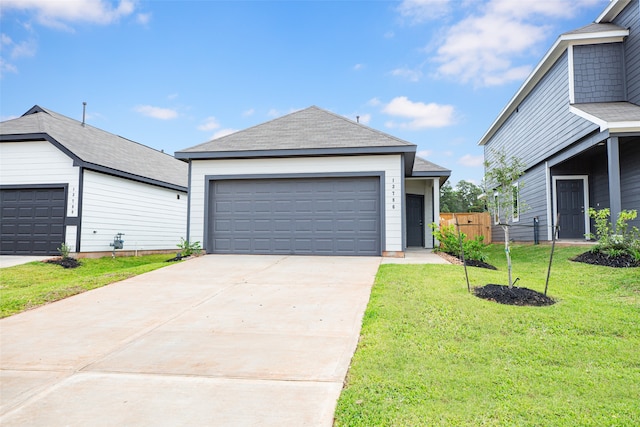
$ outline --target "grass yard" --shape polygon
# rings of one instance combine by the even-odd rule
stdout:
[[[33,262],[22,265],[0,269],[0,317],[6,317],[19,312],[68,297],[88,290],[96,288],[169,265],[166,261],[172,255],[162,254],[133,257],[118,257],[114,259],[110,257],[95,259],[81,259],[81,266],[74,269],[65,269],[57,265],[40,262]]]
[[[569,258],[585,251],[585,247],[556,247],[548,294],[558,302],[548,307],[519,307],[502,305],[467,294],[463,267],[451,265],[381,265],[364,318],[361,338],[336,410],[336,426],[639,426],[640,422],[640,268],[616,269],[569,262]],[[513,248],[514,277],[521,277],[517,285],[543,292],[550,247],[518,245]],[[468,269],[472,287],[489,283],[506,284],[506,265],[503,246],[495,245],[490,248],[490,263],[499,268],[497,272],[476,268]]]

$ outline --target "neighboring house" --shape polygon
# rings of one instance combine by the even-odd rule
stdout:
[[[20,117],[0,123],[1,253],[19,255],[54,255],[63,242],[74,252],[109,252],[116,233],[124,233],[124,250],[141,251],[175,249],[181,237],[185,237],[186,227],[188,166],[171,156],[40,107],[36,105]]]
[[[175,157],[189,162],[189,181],[190,187],[188,233],[190,241],[201,241],[207,253],[300,254],[329,255],[402,255],[407,246],[433,247],[433,238],[427,224],[439,220],[439,187],[450,176],[450,171],[416,157],[417,146],[316,107],[311,107],[274,120],[176,153]]]
[[[490,162],[494,152],[504,150],[508,156],[518,157],[526,163],[527,171],[513,192],[526,202],[529,209],[514,213],[518,224],[532,226],[534,216],[539,219],[541,240],[552,240],[552,228],[559,217],[559,238],[564,239],[585,239],[585,234],[596,231],[588,216],[588,208],[610,208],[614,221],[621,210],[640,209],[640,6],[638,0],[612,0],[604,12],[590,25],[561,35],[479,142],[485,149],[485,158]],[[512,227],[513,240],[528,241],[534,238],[533,227]],[[496,232],[494,238],[503,240],[502,232]],[[640,227],[640,220],[631,223]]]

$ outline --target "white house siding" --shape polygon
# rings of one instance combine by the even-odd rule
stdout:
[[[385,171],[384,195],[385,205],[385,222],[384,226],[385,234],[384,251],[402,251],[402,222],[401,213],[402,202],[401,185],[404,173],[401,169],[401,155],[373,155],[371,156],[312,157],[284,158],[197,160],[192,161],[190,192],[191,196],[190,223],[190,241],[204,241],[205,202],[206,189],[205,176],[210,175],[265,175],[288,174],[321,174]]]
[[[433,248],[434,243],[432,230],[428,225],[432,223],[439,223],[439,206],[434,206],[434,198],[439,196],[439,187],[437,193],[434,193],[434,185],[438,180],[440,178],[432,179],[418,178],[420,179],[407,179],[405,182],[405,193],[408,194],[424,195],[424,217],[423,221],[425,225],[425,236],[424,240],[426,248]]]
[[[54,184],[67,185],[67,219],[78,217],[79,173],[79,168],[73,165],[73,160],[48,141],[24,141],[20,142],[0,142],[0,185],[45,185]],[[65,232],[66,242],[70,247],[71,251],[75,251],[77,226],[67,226]]]
[[[114,236],[119,232],[124,233],[124,250],[146,250],[175,249],[181,237],[186,237],[187,193],[91,171],[85,169],[83,183],[83,204],[81,230],[81,252],[108,251],[112,249],[109,244],[113,242]]]

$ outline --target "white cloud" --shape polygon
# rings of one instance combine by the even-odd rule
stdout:
[[[383,37],[388,39],[393,38],[395,37],[395,33],[392,31],[386,31],[388,32],[384,33]]]
[[[144,26],[148,25],[151,19],[151,13],[140,13],[136,15],[136,21],[140,24]]]
[[[69,29],[65,23],[85,22],[106,25],[117,21],[121,18],[129,15],[134,12],[135,6],[133,0],[120,0],[115,8],[111,2],[103,0],[66,0],[62,1],[40,0],[2,0],[2,6],[4,10],[15,9],[25,11],[32,11],[36,14],[36,19],[40,24],[51,27],[65,29]]]
[[[172,93],[167,96],[167,99],[172,100],[173,100],[179,97],[179,94],[177,93]]]
[[[386,114],[410,120],[406,122],[397,123],[393,121],[387,122],[387,126],[392,128],[396,127],[413,130],[429,128],[437,128],[451,125],[455,122],[454,117],[454,107],[451,105],[443,105],[435,103],[426,104],[421,102],[415,102],[411,101],[406,97],[396,97],[381,110]]]
[[[367,105],[374,107],[381,105],[383,103],[377,98],[375,97],[371,99],[367,102]]]
[[[433,153],[433,151],[431,150],[422,150],[415,153],[420,157],[425,158],[430,157]]]
[[[17,73],[18,71],[17,67],[14,65],[7,62],[2,58],[0,56],[0,77],[2,77],[7,73]]]
[[[251,108],[247,110],[246,110],[241,114],[245,117],[247,117],[251,116],[255,113],[255,109]]]
[[[276,109],[271,109],[267,112],[267,116],[272,117],[279,117],[281,115],[279,111]]]
[[[433,20],[441,18],[449,9],[448,5],[450,0],[405,0],[398,6],[398,10],[401,16],[408,18],[413,23],[419,23],[428,20]]]
[[[392,76],[402,77],[412,82],[417,82],[421,79],[422,75],[422,71],[418,70],[414,70],[406,68],[397,68],[391,71]]]
[[[13,42],[11,38],[7,35],[5,33],[1,33],[0,36],[0,44],[3,45],[8,46],[12,44],[13,44]]]
[[[457,163],[467,167],[478,167],[483,165],[484,161],[484,156],[482,155],[473,155],[467,154],[457,160]]]
[[[220,125],[216,119],[215,117],[211,116],[206,118],[202,124],[197,127],[198,130],[205,131],[209,131],[217,129],[221,126]]]
[[[541,43],[553,32],[551,25],[553,20],[573,17],[581,7],[597,4],[599,0],[518,1],[511,0],[491,0],[483,4],[471,15],[446,30],[437,50],[434,61],[440,64],[437,69],[437,76],[457,79],[464,83],[472,83],[477,86],[494,86],[516,81],[523,81],[533,68],[531,64],[518,63],[518,60],[542,49]]]
[[[232,134],[238,131],[236,129],[226,128],[227,129],[222,129],[218,131],[212,135],[212,139],[215,139]]]
[[[135,111],[145,116],[158,119],[165,120],[175,119],[178,115],[177,111],[172,109],[156,107],[148,105],[139,105],[134,108]]]
[[[13,58],[27,57],[31,57],[35,55],[37,50],[37,45],[35,40],[28,40],[12,45],[11,56]]]
[[[360,63],[353,65],[353,70],[356,71],[362,70],[364,67],[364,65]]]

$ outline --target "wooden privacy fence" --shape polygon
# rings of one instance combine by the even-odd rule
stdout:
[[[454,216],[456,216],[462,233],[466,234],[468,239],[473,239],[477,236],[484,236],[484,243],[491,243],[491,216],[489,212],[484,212],[480,213],[474,212],[469,213],[440,213],[440,227],[451,225],[455,227],[456,223]]]

